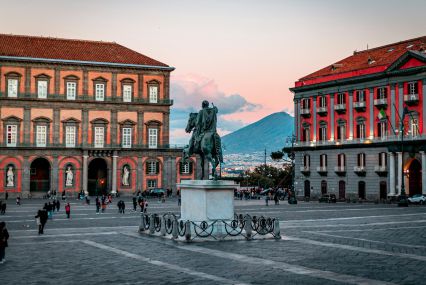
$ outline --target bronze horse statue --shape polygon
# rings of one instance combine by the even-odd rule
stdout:
[[[211,166],[213,178],[217,180],[217,175],[216,168],[223,160],[220,136],[214,131],[207,131],[202,134],[201,139],[196,137],[196,121],[198,113],[190,113],[187,125],[185,129],[187,133],[193,132],[189,144],[183,149],[183,158],[185,162],[192,154],[199,154],[201,158],[202,179],[205,179],[204,164],[206,159]],[[208,178],[208,172],[207,175]]]

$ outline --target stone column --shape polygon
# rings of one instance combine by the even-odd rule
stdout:
[[[59,181],[59,171],[58,156],[54,154],[53,159],[51,174],[52,176],[50,189],[58,191]]]
[[[375,89],[371,88],[369,90],[369,101],[370,119],[369,117],[370,123],[370,136],[369,134],[370,139],[373,139],[374,137],[374,124],[375,120],[374,115],[374,90]]]
[[[397,152],[398,160],[398,170],[396,175],[397,175],[398,186],[398,190],[397,194],[400,195],[401,193],[402,176],[401,176],[403,169],[402,164],[403,166],[403,163],[402,152]]]
[[[114,151],[112,157],[112,183],[111,192],[112,194],[116,194],[117,192],[117,157],[118,159],[117,151]]]
[[[115,110],[111,110],[111,139],[110,143],[112,147],[118,146],[117,145],[117,111]]]
[[[403,99],[404,96],[403,91],[403,85],[404,84],[400,83],[397,85],[399,86],[398,99],[399,99],[398,102],[399,102],[397,107],[399,112],[399,117],[402,118],[403,110],[404,110]]]
[[[138,77],[137,94],[138,100],[142,100],[143,97],[143,93],[144,77],[142,73],[141,73],[137,75],[139,76]]]
[[[163,120],[162,137],[163,138],[162,141],[163,147],[169,147],[169,121],[170,113],[168,112],[163,112]]]
[[[88,182],[88,152],[86,151],[84,151],[83,156],[83,167],[82,172],[83,170],[82,177],[82,188],[86,196],[87,194],[88,196],[88,188],[87,190]]]
[[[424,151],[420,151],[421,155],[422,171],[422,194],[426,195],[426,153]]]
[[[88,73],[87,69],[84,69],[83,72],[83,94],[79,94],[80,96],[80,97],[84,98],[88,98],[88,93],[89,87],[88,89],[89,82],[88,77]]]
[[[138,111],[137,116],[137,145],[140,147],[142,147],[143,143],[143,138],[144,120],[144,115],[143,111]]]
[[[24,108],[24,117],[23,121],[24,131],[24,144],[28,146],[29,146],[31,140],[30,139],[31,121],[31,108],[26,106]]]
[[[143,170],[142,157],[138,157],[137,162],[137,186],[136,191],[141,190],[142,192],[143,182]]]
[[[60,145],[60,140],[61,142],[60,135],[60,109],[55,108],[53,111],[53,141],[50,143],[55,146],[56,146]]]
[[[389,154],[390,160],[389,158],[390,163],[389,168],[389,196],[394,196],[396,195],[395,186],[395,154],[392,152],[390,152]]]
[[[315,142],[317,137],[317,95],[314,95],[312,98],[313,122],[313,134],[312,141]]]
[[[28,197],[28,196],[30,193],[30,169],[29,158],[28,156],[24,156],[23,159],[23,166],[21,186],[22,188],[22,197]]]
[[[353,112],[353,91],[348,91],[349,101],[349,140],[353,140],[353,127],[354,123]]]
[[[335,128],[334,125],[334,94],[330,94],[329,98],[330,104],[330,110],[329,108],[330,116],[330,141],[334,141]]]

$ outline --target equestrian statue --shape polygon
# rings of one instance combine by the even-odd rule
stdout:
[[[216,130],[218,110],[216,106],[209,107],[209,102],[205,100],[202,103],[202,109],[197,113],[190,113],[187,125],[185,130],[188,134],[192,131],[192,135],[188,145],[183,149],[183,157],[185,162],[192,154],[199,154],[201,158],[202,179],[205,179],[204,166],[206,158],[212,169],[212,175],[214,179],[217,179],[216,167],[223,162],[221,139]]]

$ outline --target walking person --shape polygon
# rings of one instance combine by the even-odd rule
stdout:
[[[99,197],[96,197],[95,203],[96,205],[96,214],[99,214],[99,212],[101,205]]]
[[[58,199],[56,202],[56,209],[58,213],[60,209],[60,202]]]
[[[3,216],[6,212],[6,206],[7,206],[5,202],[1,203],[0,202],[1,206],[0,208],[0,212]]]
[[[104,198],[102,201],[101,208],[102,206],[102,210],[101,210],[103,214],[105,212],[106,208],[106,202]]]
[[[65,211],[68,219],[70,218],[70,203],[67,203],[65,207]]]
[[[43,209],[44,210],[38,210],[38,212],[36,216],[35,215],[37,225],[38,225],[39,230],[38,234],[44,234],[44,228],[48,218],[47,211]]]
[[[9,234],[7,230],[5,222],[0,222],[0,264],[2,264],[6,261],[5,258],[5,249],[8,245]]]
[[[141,213],[145,211],[144,210],[145,204],[144,199],[140,199],[139,205],[141,210],[140,211]]]
[[[19,195],[17,198],[16,196],[16,203],[19,207],[21,204],[21,199]]]
[[[5,198],[6,202],[8,199],[8,195],[9,195],[7,191],[5,194]]]
[[[132,199],[133,205],[133,210],[136,211],[137,209],[137,199],[134,195]]]

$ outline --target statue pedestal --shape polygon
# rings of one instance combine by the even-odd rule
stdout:
[[[208,222],[216,220],[234,220],[234,190],[237,186],[233,181],[213,180],[187,180],[178,185],[181,192],[181,220],[185,221],[200,222],[204,221]]]

